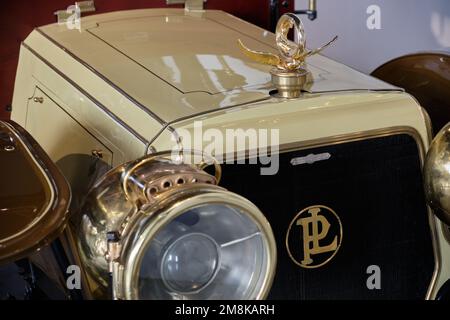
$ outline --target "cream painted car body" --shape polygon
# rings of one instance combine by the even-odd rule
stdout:
[[[312,56],[307,63],[314,79],[302,97],[294,100],[281,100],[271,96],[270,67],[254,63],[243,56],[236,45],[239,37],[252,49],[275,52],[273,34],[220,11],[190,14],[180,9],[153,9],[109,13],[81,18],[81,30],[69,30],[66,25],[54,24],[38,28],[27,37],[21,48],[13,101],[12,119],[26,128],[56,162],[73,154],[90,154],[94,150],[102,150],[104,161],[113,166],[137,158],[155,150],[170,150],[177,144],[171,133],[177,129],[193,130],[194,121],[201,120],[205,129],[250,128],[279,129],[280,150],[297,146],[310,146],[398,131],[412,133],[426,152],[430,139],[428,121],[422,109],[413,98],[399,89],[360,73],[323,56]],[[435,232],[436,272],[427,297],[434,298],[437,290],[450,276],[450,246],[444,235],[441,222],[430,215],[430,223]],[[76,179],[77,172],[75,167],[68,175],[69,180]]]

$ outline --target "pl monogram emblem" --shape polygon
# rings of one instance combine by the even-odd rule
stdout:
[[[324,265],[333,259],[340,247],[343,235],[341,222],[337,214],[331,208],[320,205],[314,205],[306,208],[300,211],[294,218],[290,224],[288,230],[286,237],[286,245],[288,253],[292,260],[298,265],[304,268],[316,268]]]

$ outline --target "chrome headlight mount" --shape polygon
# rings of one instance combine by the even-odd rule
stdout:
[[[192,151],[185,151],[196,157],[201,156],[203,160],[197,165],[172,160],[172,154],[167,152],[154,154],[122,165],[112,170],[99,179],[87,196],[87,200],[81,211],[80,227],[78,233],[78,245],[83,264],[91,278],[104,288],[110,285],[113,299],[263,299],[268,295],[274,276],[276,263],[276,246],[270,224],[256,206],[246,199],[218,186],[221,173],[220,165],[213,159]],[[215,167],[215,176],[210,175],[203,170],[211,162]]]

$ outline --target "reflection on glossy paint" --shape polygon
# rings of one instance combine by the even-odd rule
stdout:
[[[244,63],[243,60],[227,55],[198,54],[196,57],[202,67],[203,70],[205,70],[209,80],[216,90],[223,92],[232,88],[240,88],[257,83],[265,83],[270,81],[270,77],[268,73],[265,73]]]
[[[163,56],[162,58],[163,62],[172,72],[172,81],[176,83],[180,83],[181,81],[181,75],[180,70],[176,64],[175,60],[174,60],[173,56]]]
[[[243,60],[239,59],[229,56],[224,56],[224,59],[235,74],[239,74],[244,77],[247,85],[260,82],[265,80],[270,81],[270,75],[259,70],[251,67],[247,64],[245,64]]]
[[[208,75],[208,80],[210,80],[212,85],[219,91],[226,91],[222,84],[222,83],[218,77],[218,73],[223,70],[224,70],[224,66],[220,63],[218,57],[215,55],[196,55],[196,58],[202,67],[206,72],[207,77]],[[202,82],[205,82],[205,78],[204,77]],[[206,82],[204,86],[208,86]]]

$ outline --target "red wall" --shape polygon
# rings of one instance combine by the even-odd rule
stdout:
[[[57,0],[59,1],[43,0],[36,1],[28,0],[13,0],[1,2],[0,21],[0,37],[1,41],[0,52],[0,118],[9,118],[9,113],[6,107],[11,104],[20,44],[35,27],[55,22],[56,18],[52,13],[58,10],[64,9],[75,2],[75,0]],[[206,5],[206,9],[218,9],[226,11],[243,19],[258,25],[269,30],[270,24],[270,15],[269,4],[270,0],[207,0]],[[96,13],[100,13],[119,10],[159,7],[166,7],[165,0],[95,0]],[[280,14],[293,10],[294,4],[294,0],[283,1],[279,0]],[[287,8],[281,5],[282,2],[286,2]]]

